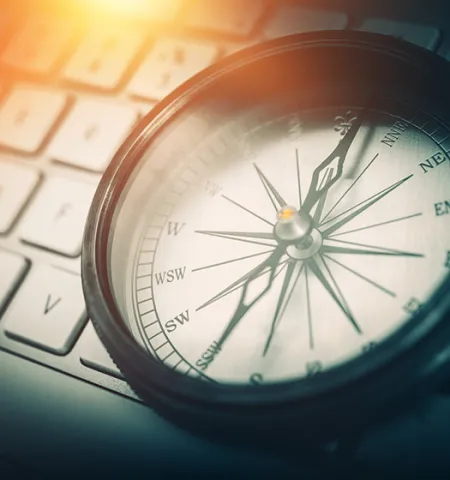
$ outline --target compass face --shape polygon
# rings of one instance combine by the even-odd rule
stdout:
[[[271,384],[314,376],[365,355],[410,322],[447,275],[450,264],[450,161],[450,131],[430,113],[380,92],[369,91],[340,95],[338,90],[316,106],[303,105],[294,94],[247,107],[215,99],[185,114],[147,150],[118,216],[110,253],[112,285],[121,311],[135,339],[155,358],[174,371],[201,379],[230,384]],[[149,184],[151,163],[166,157],[172,162],[166,174]]]

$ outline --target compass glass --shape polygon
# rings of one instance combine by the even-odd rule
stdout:
[[[144,151],[122,199],[110,245],[110,277],[118,307],[134,338],[155,358],[174,371],[191,377],[231,384],[268,384],[303,379],[365,356],[411,320],[447,276],[450,263],[450,196],[449,130],[431,114],[385,94],[368,89],[356,92],[328,86],[315,105],[297,92],[279,94],[265,101],[242,102],[212,96],[200,105],[188,106]],[[169,166],[160,174],[153,173],[157,162],[164,162]]]

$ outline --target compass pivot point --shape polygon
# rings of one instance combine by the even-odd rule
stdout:
[[[297,244],[307,237],[312,230],[313,224],[312,218],[307,214],[298,211],[295,207],[289,206],[284,206],[279,210],[277,215],[278,219],[274,229],[275,235],[278,240],[289,243]]]

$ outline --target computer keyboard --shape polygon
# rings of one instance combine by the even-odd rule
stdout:
[[[392,21],[388,19],[354,18],[341,11],[313,10],[282,2],[231,0],[216,1],[162,2],[166,7],[157,11],[157,18],[146,18],[102,21],[97,17],[85,20],[58,12],[21,17],[7,12],[0,14],[0,34],[4,37],[0,56],[0,348],[33,361],[132,398],[136,397],[104,349],[86,313],[81,287],[80,270],[81,241],[86,216],[97,184],[116,150],[139,119],[157,102],[190,76],[227,54],[269,38],[301,31],[350,28],[381,32],[399,37],[432,50],[444,45],[443,55],[450,52],[440,30],[434,26]],[[164,164],[154,164],[155,173],[164,168]]]

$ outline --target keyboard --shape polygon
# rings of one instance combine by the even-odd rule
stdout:
[[[93,15],[84,18],[59,11],[25,13],[0,10],[0,349],[128,397],[137,399],[104,349],[87,315],[81,287],[80,258],[83,228],[92,197],[103,172],[119,146],[139,119],[161,99],[190,76],[228,54],[267,39],[297,32],[327,29],[359,29],[378,32],[399,37],[450,57],[450,49],[443,31],[433,25],[394,21],[386,18],[354,17],[343,11],[313,9],[294,4],[264,0],[177,1],[153,2],[165,7],[147,11],[140,18]],[[164,164],[154,164],[155,173],[164,171]]]

